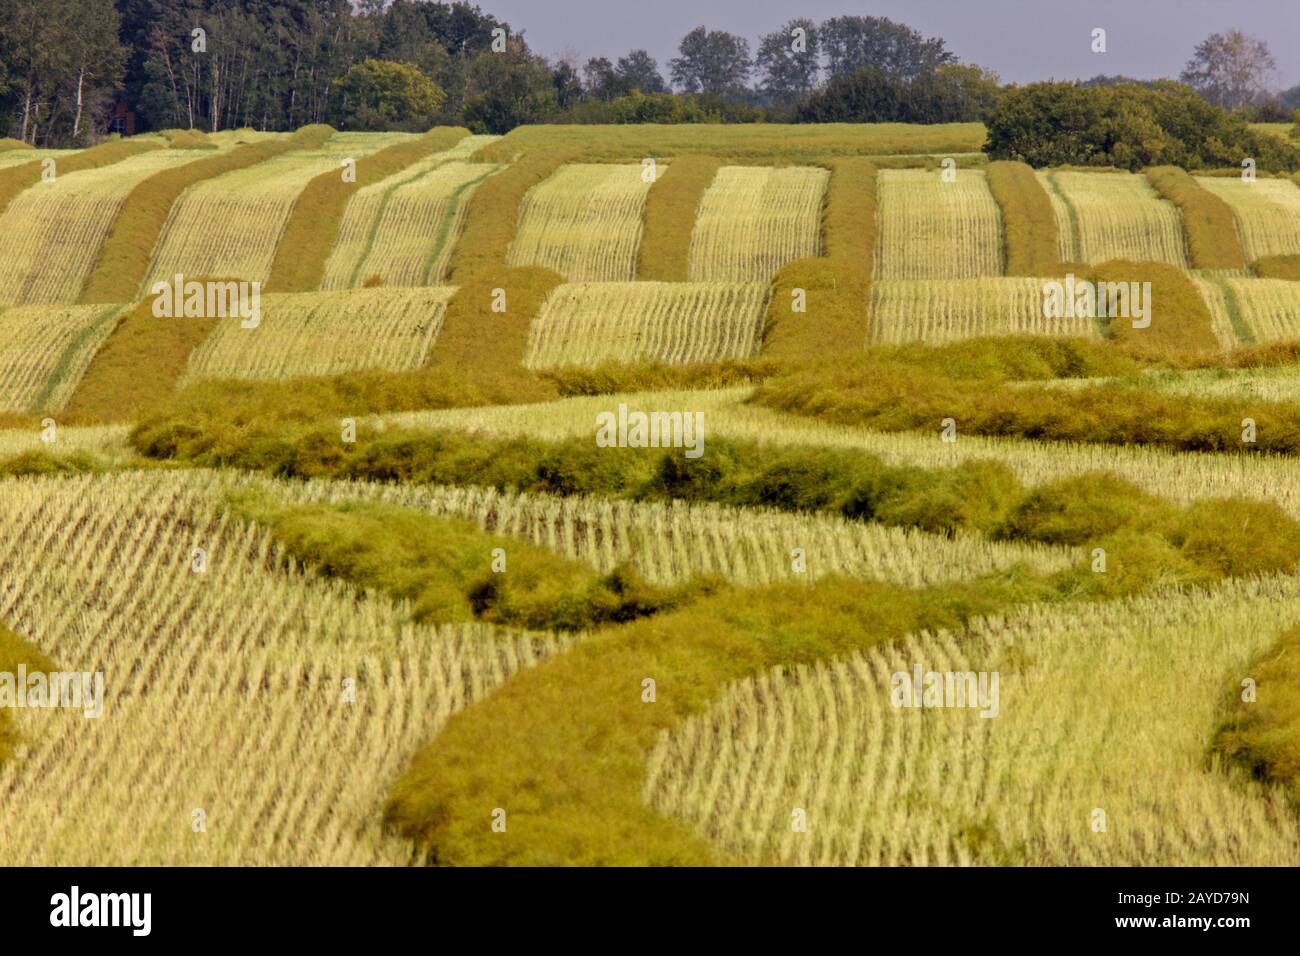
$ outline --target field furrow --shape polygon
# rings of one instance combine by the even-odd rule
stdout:
[[[191,278],[230,278],[264,282],[268,279],[279,239],[300,192],[317,175],[336,169],[342,176],[344,159],[357,159],[414,136],[401,133],[335,133],[318,149],[293,150],[262,163],[224,174],[191,186],[171,208],[140,293],[145,295],[156,281],[170,281],[176,273]]]
[[[1276,255],[1300,255],[1300,184],[1285,178],[1244,181],[1238,178],[1218,177],[1197,177],[1196,182],[1228,203],[1234,213],[1238,233],[1248,261]]]
[[[978,336],[1025,334],[1101,338],[1102,332],[1096,319],[1074,317],[1049,318],[1044,316],[1044,292],[1042,279],[997,277],[970,279],[883,280],[872,284],[870,314],[871,344],[894,344],[908,342],[940,343]]]

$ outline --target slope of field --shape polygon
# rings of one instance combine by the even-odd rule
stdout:
[[[911,529],[850,521],[834,516],[682,503],[638,503],[594,497],[511,493],[488,488],[326,481],[287,483],[249,477],[248,481],[295,502],[336,503],[351,500],[376,500],[436,515],[471,519],[486,531],[521,538],[607,573],[626,561],[653,583],[670,586],[698,574],[719,574],[740,585],[759,586],[803,575],[811,581],[829,574],[840,574],[916,587],[972,578],[1017,564],[1046,573],[1062,569],[1078,557],[1071,549],[992,541],[976,536],[950,538]],[[807,571],[795,572],[790,551],[797,548],[805,553]]]
[[[356,288],[377,277],[385,286],[425,286],[440,284],[446,277],[451,250],[462,227],[469,197],[481,181],[500,169],[498,165],[464,163],[465,158],[497,137],[469,136],[452,148],[359,191],[347,204],[338,241],[326,264],[322,290]]]
[[[0,412],[58,412],[66,403],[91,362],[96,351],[112,330],[120,306],[17,306],[0,310]]]
[[[54,157],[56,163],[59,158],[73,154],[77,150],[61,149],[11,149],[0,152],[0,169],[21,165]]]
[[[406,290],[364,289],[325,293],[275,294],[262,297],[262,318],[257,328],[244,328],[237,317],[220,321],[210,336],[192,353],[182,385],[200,378],[276,379],[301,376],[334,375],[367,369],[404,370],[423,366],[439,331],[453,288],[438,287]]]
[[[49,183],[39,183],[17,196],[0,217],[0,233],[6,236],[6,254],[0,258],[0,305],[25,304],[68,304],[76,302],[110,228],[134,186],[153,175],[203,158],[211,153],[181,149],[152,150],[111,165],[64,175]]]
[[[1102,331],[1097,321],[1089,318],[1048,318],[1043,315],[1044,292],[1042,279],[993,277],[972,279],[884,280],[873,283],[871,290],[871,342],[876,343],[897,343],[919,341],[935,344],[969,337],[1014,334],[1028,334],[1102,338]]]
[[[1300,337],[1300,283],[1289,280],[1253,278],[1224,277],[1212,279],[1193,278],[1209,308],[1217,336],[1230,346],[1260,342],[1295,340]]]
[[[1098,264],[1110,260],[1157,261],[1184,268],[1190,267],[1185,237],[1178,210],[1173,204],[1160,198],[1144,176],[1125,172],[1092,173],[1065,171],[1039,171],[1038,177],[1051,198],[1057,219],[1061,260],[1068,263]]]
[[[925,635],[839,660],[739,683],[721,702],[665,737],[652,759],[643,794],[653,808],[685,820],[745,860],[818,865],[1298,865],[1300,834],[1282,788],[1266,788],[1207,762],[1206,751],[1222,698],[1236,688],[1249,663],[1300,615],[1294,578],[1229,583],[1210,593],[1170,594],[1079,610],[1033,608],[1004,621],[975,626],[970,635]],[[979,708],[898,707],[890,700],[894,674],[924,671],[998,674],[997,716],[982,719]],[[790,826],[795,807],[807,813],[806,833]]]
[[[1226,177],[1197,177],[1196,181],[1207,190],[1223,199],[1231,208],[1236,218],[1237,229],[1248,260],[1252,261],[1269,256],[1300,254],[1300,184],[1287,179],[1258,179],[1252,182]]]
[[[831,176],[828,170],[811,167],[772,168],[725,166],[720,168],[701,200],[690,246],[690,280],[698,282],[768,282],[783,265],[796,260],[821,254],[820,222],[823,199]]]
[[[506,265],[549,268],[573,281],[628,281],[634,278],[642,228],[642,211],[651,186],[639,165],[572,164],[564,166],[527,192],[520,211],[518,230],[507,254]]]
[[[1003,275],[1001,212],[990,191],[984,171],[957,170],[954,182],[945,182],[938,171],[910,170],[882,170],[878,176],[878,243],[875,279],[956,279]]]
[[[0,615],[68,669],[104,674],[104,716],[90,720],[75,710],[14,711],[29,746],[0,770],[0,863],[7,865],[367,865],[412,863],[406,844],[383,834],[380,824],[385,789],[417,747],[435,733],[451,713],[476,700],[514,671],[563,646],[556,638],[513,636],[484,625],[436,628],[411,625],[403,608],[375,594],[364,600],[353,590],[286,567],[262,531],[238,527],[216,514],[201,494],[219,478],[153,473],[94,478],[7,482],[0,497],[0,514],[15,533],[0,540],[0,569],[10,586],[0,593]],[[195,549],[204,549],[205,570],[195,574]]]
[[[982,459],[1004,463],[1024,484],[1031,485],[1091,472],[1112,472],[1146,490],[1181,504],[1210,497],[1240,497],[1275,501],[1293,515],[1300,516],[1300,473],[1293,458],[1265,454],[1181,453],[1161,448],[1049,442],[965,435],[951,443],[939,441],[939,421],[932,432],[883,433],[857,427],[828,424],[745,403],[753,389],[742,387],[707,391],[667,391],[579,397],[541,404],[418,412],[381,416],[386,423],[417,428],[441,428],[503,436],[526,436],[548,441],[593,436],[595,416],[625,403],[636,409],[686,410],[704,413],[708,436],[758,442],[780,448],[805,446],[856,449],[875,455],[891,465],[936,468]]]
[[[757,283],[683,283],[631,282],[565,284],[549,295],[531,329],[525,365],[532,368],[647,362],[685,364],[751,356],[758,350],[767,286]]]
[[[56,450],[62,453],[88,452],[110,465],[115,465],[135,457],[135,453],[127,441],[129,426],[113,425],[109,426],[75,427],[62,426],[57,429],[57,443],[53,449],[42,441],[42,430],[34,428],[0,430],[0,460],[35,452]]]
[[[173,276],[234,278],[265,282],[269,276],[279,239],[298,195],[315,176],[332,169],[341,172],[344,159],[357,159],[409,138],[414,134],[335,133],[320,148],[289,151],[262,164],[235,171],[195,184],[171,207],[140,294],[144,294],[157,281],[170,281]]]
[[[1140,389],[1144,391],[1206,399],[1219,399],[1267,402],[1300,402],[1300,366],[1291,365],[1274,368],[1234,369],[1200,369],[1188,371],[1150,370],[1139,376],[1120,378],[1084,379],[1062,379],[1044,383],[1033,383],[1033,387],[1046,387],[1067,390],[1087,388],[1101,384]]]
[[[523,125],[484,150],[480,158],[494,162],[507,161],[522,151],[548,147],[579,148],[586,162],[637,162],[646,157],[662,158],[691,154],[724,156],[741,163],[812,162],[839,156],[898,156],[978,154],[988,136],[982,123],[960,123],[925,125],[894,123],[861,124],[839,123],[835,124],[735,124]]]

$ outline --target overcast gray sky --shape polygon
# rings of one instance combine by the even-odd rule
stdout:
[[[531,48],[547,56],[571,53],[581,61],[600,54],[614,58],[638,46],[649,50],[667,77],[667,63],[682,36],[698,25],[743,34],[756,50],[758,36],[798,16],[819,21],[842,13],[884,16],[906,23],[928,36],[941,36],[961,59],[993,69],[1007,82],[1084,78],[1103,73],[1149,78],[1178,75],[1197,42],[1214,32],[1237,28],[1267,40],[1278,63],[1278,85],[1284,89],[1300,83],[1300,0],[867,0],[576,0],[475,0],[481,7],[525,31]],[[1090,52],[1091,31],[1096,26],[1108,30],[1108,53]]]

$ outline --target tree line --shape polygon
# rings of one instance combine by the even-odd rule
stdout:
[[[462,0],[0,0],[0,131],[34,145],[62,146],[87,142],[112,128],[115,111],[133,113],[137,131],[172,128],[286,130],[324,121],[342,129],[421,129],[436,124],[462,124],[480,132],[501,133],[522,124],[548,122],[601,123],[975,121],[992,116],[1008,89],[987,69],[959,62],[945,42],[883,17],[839,15],[820,22],[798,17],[760,38],[755,50],[743,36],[702,26],[688,31],[664,70],[645,49],[578,62],[562,58],[549,60],[530,49],[524,31]],[[1264,43],[1234,32],[1211,37],[1197,48],[1181,79],[1212,104],[1255,111],[1260,119],[1283,119],[1300,104],[1300,87],[1277,96],[1267,86],[1273,60]],[[1109,86],[1121,78],[1100,77],[1094,82]]]

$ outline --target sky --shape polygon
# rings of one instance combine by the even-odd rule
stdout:
[[[699,24],[744,35],[756,51],[758,37],[799,16],[819,21],[843,14],[883,16],[908,24],[927,36],[941,36],[962,61],[977,63],[1000,74],[1005,82],[1088,78],[1101,73],[1129,75],[1140,79],[1178,76],[1197,43],[1212,33],[1237,28],[1268,41],[1277,63],[1276,85],[1282,90],[1300,83],[1300,0],[506,0],[504,0],[475,0],[481,7],[525,32],[530,47],[545,56],[572,55],[580,62],[601,54],[613,60],[633,48],[644,47],[656,58],[665,77],[680,38]],[[1091,31],[1096,27],[1107,29],[1107,53],[1091,52]]]

